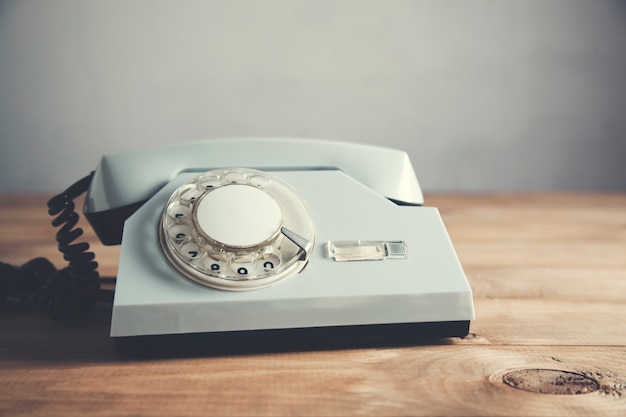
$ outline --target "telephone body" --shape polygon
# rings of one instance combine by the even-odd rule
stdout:
[[[105,155],[95,170],[83,212],[104,244],[122,244],[110,330],[119,350],[139,352],[150,349],[248,350],[409,343],[426,338],[465,336],[474,317],[472,292],[437,209],[423,206],[423,197],[410,160],[405,152],[382,147],[309,139],[248,139],[205,141]]]

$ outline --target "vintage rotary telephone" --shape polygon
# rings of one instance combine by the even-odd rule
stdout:
[[[71,264],[55,279],[42,280],[39,294],[53,316],[60,318],[88,310],[97,301],[110,299],[110,294],[100,290],[94,257],[83,244],[76,244],[75,217],[72,200],[86,190],[84,213],[101,241],[108,245],[122,244],[114,297],[111,333],[121,351],[141,352],[152,349],[225,349],[229,351],[357,345],[410,343],[427,338],[465,336],[474,317],[472,293],[436,207],[424,207],[422,194],[407,153],[387,148],[317,140],[291,139],[232,139],[199,142],[104,155],[95,171],[49,202],[51,214],[58,215],[53,224],[62,227],[58,235],[59,247]],[[24,268],[52,270],[40,258]]]

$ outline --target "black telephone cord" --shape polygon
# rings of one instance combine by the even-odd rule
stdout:
[[[27,303],[42,305],[49,316],[55,320],[66,320],[78,318],[89,312],[97,302],[112,303],[114,291],[101,289],[101,281],[108,282],[110,278],[99,278],[94,253],[89,251],[89,242],[73,243],[84,233],[80,227],[76,228],[79,216],[75,209],[74,199],[86,192],[94,175],[93,171],[48,201],[48,213],[53,216],[52,225],[60,228],[56,235],[59,250],[68,264],[65,268],[58,270],[48,259],[40,257],[29,260],[20,267],[0,262],[0,304],[12,299]]]

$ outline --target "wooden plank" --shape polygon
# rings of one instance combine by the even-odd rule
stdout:
[[[482,415],[536,416],[541,415],[622,415],[626,410],[624,348],[589,347],[498,347],[421,346],[408,348],[292,353],[147,361],[113,361],[65,363],[43,363],[26,367],[24,362],[4,363],[0,394],[0,415],[152,415],[156,416],[185,415],[193,416],[220,415]],[[582,395],[549,395],[515,389],[503,382],[503,377],[508,371],[518,369],[550,369],[590,376],[597,384],[595,391]]]
[[[474,291],[477,318],[471,325],[472,337],[440,341],[425,345],[389,348],[135,360],[118,356],[108,335],[111,308],[101,304],[88,318],[68,323],[52,322],[33,308],[13,304],[0,308],[0,415],[312,415],[500,415],[521,416],[554,415],[626,415],[626,323],[624,319],[626,288],[626,194],[427,195],[427,203],[439,207]],[[44,197],[0,196],[0,260],[21,263],[38,254],[51,257],[57,266],[64,266],[55,246]],[[120,248],[99,246],[85,221],[86,239],[90,241],[105,274],[114,275]],[[551,390],[566,388],[578,380],[591,392],[577,395],[544,394],[520,389]]]
[[[496,299],[492,300],[478,299],[476,303],[476,320],[472,323],[471,332],[475,334],[479,343],[507,345],[541,345],[564,346],[626,346],[626,321],[624,317],[624,303],[578,302],[552,300]]]

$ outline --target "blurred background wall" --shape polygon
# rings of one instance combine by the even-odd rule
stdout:
[[[0,5],[0,192],[57,192],[94,168],[101,154],[125,149],[201,139],[246,136],[311,137],[389,146],[408,151],[425,191],[626,190],[626,2],[617,0],[415,1],[334,0],[287,1],[133,0],[1,0]]]

